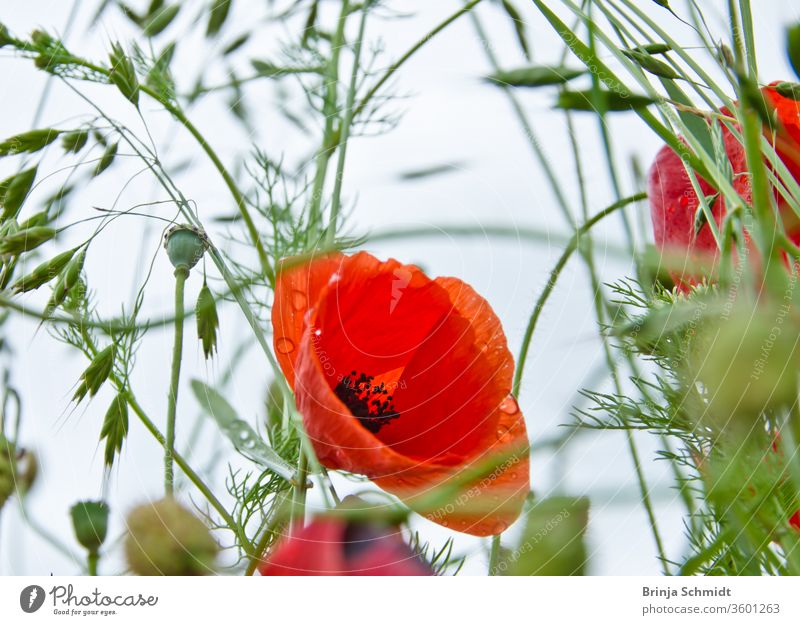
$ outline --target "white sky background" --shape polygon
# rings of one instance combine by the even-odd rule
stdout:
[[[396,76],[392,92],[409,96],[392,105],[404,114],[400,126],[385,136],[355,139],[349,144],[344,189],[352,230],[445,224],[531,226],[559,235],[569,232],[503,93],[478,79],[490,70],[469,18],[462,18],[420,51]],[[66,511],[77,500],[101,496],[102,448],[96,444],[102,418],[112,396],[110,387],[70,415],[69,398],[86,361],[28,321],[7,324],[14,350],[12,380],[24,398],[22,445],[35,449],[42,460],[42,476],[29,501],[32,516],[77,552]],[[544,451],[532,455],[532,484],[536,494],[590,495],[592,503],[590,524],[591,572],[598,574],[658,574],[654,545],[641,505],[623,433],[588,434],[556,457]],[[562,275],[534,336],[520,400],[533,444],[557,434],[559,425],[568,422],[580,387],[597,387],[596,373],[603,365],[586,270],[576,257]],[[455,275],[473,284],[491,303],[502,320],[513,352],[517,353],[530,311],[562,249],[558,240],[546,245],[514,240],[441,238],[367,245],[374,254],[419,263],[432,275]],[[225,98],[205,101],[187,113],[228,164],[252,143],[295,163],[316,147],[275,113],[275,85],[262,80],[246,88],[247,104],[257,127],[250,137],[224,115]],[[146,227],[144,219],[118,219],[90,248],[86,267],[102,314],[115,314],[139,284],[138,253],[144,241],[147,260],[160,246],[161,225]],[[167,165],[190,159],[192,167],[175,177],[178,185],[197,205],[202,219],[235,211],[225,187],[195,143],[145,96],[141,107]],[[131,414],[131,433],[114,472],[108,497],[113,512],[109,543],[122,534],[124,513],[135,504],[162,494],[162,450]],[[248,330],[237,308],[222,308],[219,359],[206,366],[190,320],[187,330],[179,411],[179,440],[184,442],[199,410],[187,384],[195,376],[214,384]],[[25,528],[13,505],[5,507],[0,536],[0,574],[69,574],[77,567]],[[46,79],[27,62],[0,50],[0,138],[29,128]],[[578,196],[562,113],[552,110],[553,90],[518,93],[541,142],[577,210]],[[386,51],[377,64],[385,66],[460,5],[457,1],[389,3],[413,15],[405,20],[372,20],[366,37],[383,39]],[[172,330],[151,332],[140,349],[132,390],[163,431],[172,337]],[[637,437],[669,556],[679,560],[685,548],[681,512],[667,463],[655,459],[656,441],[650,436]],[[761,79],[792,79],[783,51],[783,27],[800,16],[793,0],[754,1]],[[86,29],[98,2],[83,0],[67,46],[88,58],[105,59],[110,41],[138,36],[128,20],[112,8],[98,27]],[[661,143],[633,114],[611,116],[611,133],[626,195],[634,192],[627,165],[634,156],[646,167]],[[271,374],[263,354],[251,348],[225,394],[251,424],[263,418],[263,397]],[[38,27],[63,33],[71,1],[3,2],[0,20],[19,35]],[[613,201],[594,116],[577,116],[593,214]],[[75,197],[66,218],[72,221],[92,214],[91,206],[111,207],[124,185],[141,166],[135,159],[119,159],[114,168]],[[226,80],[223,65],[205,66],[213,51],[199,30],[181,42],[173,67],[187,72],[176,77],[180,89],[188,91],[205,68],[208,84]],[[506,16],[487,1],[478,11],[504,67],[524,63]],[[78,127],[88,106],[64,86],[55,83],[39,127]],[[551,28],[527,0],[520,0],[536,64],[555,63],[562,48]],[[630,267],[604,248],[623,242],[620,221],[612,217],[595,235],[598,271],[609,282],[631,274]],[[173,281],[171,267],[162,250],[157,256],[145,303],[146,316],[171,315]],[[141,130],[131,108],[112,87],[81,84],[81,90],[114,116]],[[264,25],[239,56],[245,76],[247,58],[274,58],[277,47],[290,33]],[[263,14],[263,1],[237,0],[221,41],[228,42]],[[144,174],[125,187],[117,208],[165,198]],[[215,447],[243,467],[229,445],[208,425],[195,458],[206,458]],[[481,540],[458,536],[458,548],[473,551],[464,573],[485,573]],[[186,29],[205,3],[188,2],[176,24],[157,40],[159,47]],[[417,181],[402,181],[398,174],[444,163],[458,164],[452,173]],[[638,2],[682,41],[689,40],[688,30],[648,0]],[[712,28],[722,37],[726,32],[719,1],[703,2]],[[41,187],[25,207],[28,213],[65,178],[63,172]],[[420,520],[419,531],[437,546],[451,534]],[[54,172],[70,162],[53,148],[39,174]],[[115,553],[101,563],[101,573],[120,573],[122,562]],[[202,280],[195,270],[187,287],[187,304],[192,306]],[[13,172],[18,163],[0,160],[0,177]],[[645,205],[630,214],[650,225]],[[218,492],[225,474],[221,465],[215,473]],[[41,308],[42,298],[36,295],[26,300]],[[86,236],[88,228],[66,236]],[[341,481],[341,490],[356,488]]]

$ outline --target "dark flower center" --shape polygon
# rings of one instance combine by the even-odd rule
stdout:
[[[400,416],[392,402],[393,397],[386,388],[384,381],[377,385],[373,384],[374,376],[369,376],[362,372],[358,376],[356,371],[352,371],[351,375],[344,377],[333,390],[335,394],[358,420],[361,425],[374,434],[391,421]]]

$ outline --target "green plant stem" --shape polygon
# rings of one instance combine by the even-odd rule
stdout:
[[[326,242],[328,246],[332,246],[334,242],[341,203],[341,193],[347,147],[353,120],[353,111],[357,88],[361,52],[369,7],[366,3],[362,12],[357,39],[355,43],[351,76],[346,99],[345,112],[341,126],[337,167],[331,204],[330,218],[326,234]]]
[[[449,25],[468,12],[483,0],[471,0],[470,2],[440,23],[419,40],[404,54],[396,61],[390,65],[388,69],[378,81],[364,96],[360,101],[354,112],[354,118],[358,118],[367,105],[382,87],[406,61],[407,61],[421,48]]]
[[[304,526],[305,518],[305,507],[307,484],[309,458],[303,446],[301,445],[298,457],[298,462],[297,475],[294,487],[294,492],[292,518],[294,523],[301,528]]]
[[[288,491],[284,491],[276,495],[277,500],[272,507],[272,516],[268,521],[255,547],[244,576],[253,576],[258,565],[262,560],[263,555],[274,534],[276,529],[281,522],[285,520],[285,516],[283,512],[283,508],[288,499]]]
[[[244,551],[248,554],[252,553],[252,546],[243,530],[206,484],[179,452],[174,451],[173,456],[174,461],[192,483],[218,513],[232,532],[237,536]],[[166,439],[146,413],[138,402],[132,390],[121,381],[114,371],[109,376],[109,380],[123,397],[145,427],[162,447],[166,448]],[[91,356],[96,355],[97,349],[90,335],[83,329],[83,336]]]
[[[488,576],[495,576],[499,560],[501,541],[501,533],[496,535],[492,536],[490,549],[488,571]]]
[[[98,576],[98,565],[100,557],[97,552],[89,552],[87,555],[87,570],[89,576]]]
[[[349,0],[343,0],[335,33],[331,45],[332,50],[326,73],[326,90],[323,105],[323,115],[325,120],[322,144],[317,155],[315,176],[312,188],[309,210],[309,229],[307,242],[310,246],[317,241],[321,216],[322,199],[329,161],[339,142],[339,138],[335,132],[334,124],[338,116],[338,90],[340,53],[344,43],[344,31],[349,10]]]
[[[582,237],[586,235],[596,224],[609,215],[629,204],[646,198],[646,193],[639,193],[614,203],[591,218],[578,228],[551,272],[547,283],[536,303],[527,325],[518,357],[512,391],[515,396],[519,395],[522,374],[524,369],[532,337],[540,315],[556,283],[561,272],[569,259],[578,246]]]
[[[164,472],[165,492],[169,497],[174,493],[174,472],[175,436],[176,416],[183,345],[184,293],[186,280],[189,274],[189,268],[181,264],[175,270],[175,315],[174,338],[168,407],[164,456]]]

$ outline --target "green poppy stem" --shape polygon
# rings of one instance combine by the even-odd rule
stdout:
[[[87,556],[87,567],[89,576],[98,576],[98,565],[100,557],[98,552],[89,552]]]
[[[168,406],[164,461],[164,473],[165,491],[167,495],[172,495],[174,490],[174,469],[175,435],[176,413],[183,345],[184,293],[185,281],[189,274],[189,268],[180,264],[175,270],[175,327],[170,389],[168,399]]]

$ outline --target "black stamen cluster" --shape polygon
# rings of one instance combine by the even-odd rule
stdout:
[[[355,370],[349,376],[345,376],[333,390],[336,395],[367,430],[376,434],[382,427],[401,415],[396,411],[392,401],[393,397],[385,387],[385,382],[378,385],[373,385],[374,376],[369,376],[362,372],[358,374]]]

